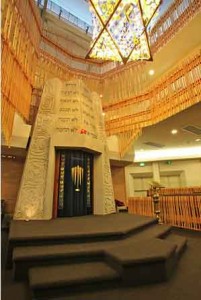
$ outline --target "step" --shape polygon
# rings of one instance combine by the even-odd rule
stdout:
[[[50,265],[60,263],[71,263],[103,259],[104,255],[108,248],[113,247],[118,247],[121,245],[125,245],[129,244],[133,240],[139,240],[147,238],[156,237],[161,237],[165,236],[170,232],[171,226],[155,224],[151,226],[146,228],[142,231],[135,234],[124,240],[116,241],[110,241],[91,243],[69,244],[54,245],[36,246],[18,247],[14,248],[13,254],[14,270],[14,278],[17,280],[22,280],[26,278],[28,273],[28,268],[39,265]]]
[[[27,278],[29,268],[37,266],[42,266],[60,264],[70,264],[78,262],[83,263],[81,262],[92,261],[103,259],[104,253],[103,246],[99,245],[100,243],[86,243],[81,244],[67,244],[43,246],[38,246],[18,247],[14,249],[13,254],[13,268],[14,276],[15,280],[23,280]]]
[[[13,243],[22,243],[25,241],[32,245],[40,242],[49,244],[50,241],[62,241],[66,243],[69,242],[93,242],[98,240],[102,241],[103,240],[118,239],[132,232],[134,232],[152,224],[157,223],[157,219],[152,217],[125,214],[127,216],[121,216],[124,214],[113,214],[115,215],[101,216],[94,216],[90,218],[77,217],[66,220],[64,220],[69,218],[60,218],[47,221],[32,221],[26,222],[14,220],[11,224],[9,236],[9,241]]]
[[[185,237],[174,234],[171,233],[165,240],[174,244],[177,246],[176,251],[177,258],[179,258],[181,256],[187,245],[187,239]]]
[[[120,277],[118,273],[105,263],[101,262],[92,262],[90,263],[52,266],[31,268],[29,271],[29,284],[35,298],[39,299],[45,297],[56,296],[61,295],[66,293],[64,292],[71,292],[83,290],[87,289],[99,288],[104,286],[117,285],[120,279]]]
[[[41,259],[50,258],[59,255],[63,256],[67,254],[70,256],[76,255],[78,253],[83,254],[97,252],[101,252],[109,247],[114,246],[121,244],[125,242],[129,242],[136,239],[156,238],[156,237],[160,238],[166,235],[170,232],[172,226],[164,225],[159,225],[157,224],[145,229],[141,232],[139,232],[128,238],[124,240],[116,241],[110,241],[90,243],[70,244],[47,245],[41,246],[34,246],[18,247],[14,248],[13,255],[13,261],[19,261],[28,260],[31,258],[37,259]]]
[[[123,245],[119,247],[108,249],[106,257],[106,260],[108,264],[119,272],[125,284],[130,285],[134,285],[151,283],[163,281],[168,279],[172,273],[174,269],[176,258],[176,245],[170,242],[155,238],[157,239],[149,239],[134,241],[127,245]]]
[[[160,239],[166,238],[171,231],[172,227],[172,226],[164,224],[153,224],[142,231],[137,233],[134,235],[129,237],[123,241],[121,242],[124,243],[125,241],[125,244],[133,240],[141,240],[155,238],[162,238]]]
[[[138,232],[151,225],[157,223],[157,219],[149,217],[143,216],[125,214],[113,214],[115,215],[99,216],[90,216],[70,218],[60,218],[47,221],[31,221],[27,222],[21,221],[13,221],[11,224],[9,236],[9,243],[7,257],[7,267],[12,268],[12,255],[14,247],[51,245],[73,243],[88,243],[119,240],[123,239],[132,234]]]

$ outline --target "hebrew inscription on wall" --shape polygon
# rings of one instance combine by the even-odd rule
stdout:
[[[36,120],[24,170],[22,178],[16,206],[14,219],[45,219],[45,204],[48,201],[53,201],[53,197],[46,199],[47,177],[48,176],[49,156],[52,136],[58,133],[69,133],[75,135],[79,140],[83,129],[85,134],[95,141],[99,139],[102,143],[104,151],[100,154],[102,157],[103,188],[104,213],[111,213],[115,211],[113,191],[110,169],[109,160],[107,152],[105,131],[100,100],[97,94],[91,93],[81,81],[62,82],[58,79],[52,79],[47,82],[44,88],[38,113]],[[53,196],[53,187],[51,193]]]

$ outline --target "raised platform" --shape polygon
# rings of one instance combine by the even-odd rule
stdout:
[[[152,224],[156,224],[157,222],[156,218],[152,218],[143,216],[124,214],[109,214],[111,215],[99,216],[93,216],[95,215],[69,218],[59,218],[50,220],[38,221],[12,221],[10,226],[8,256],[8,266],[11,266],[13,247],[24,245],[26,242],[26,246],[33,245],[42,245],[70,243],[90,242],[111,240],[115,240],[124,238],[130,234]]]
[[[98,289],[102,287],[111,287],[117,285],[134,285],[158,282],[168,279],[172,273],[180,255],[186,244],[186,240],[180,237],[171,235],[171,227],[167,225],[158,225],[156,218],[125,214],[113,214],[104,216],[92,216],[69,218],[56,219],[48,221],[13,221],[11,225],[9,239],[9,266],[13,264],[14,276],[16,280],[25,280],[29,279],[29,284],[34,296],[38,299],[49,298],[69,292],[76,292],[80,287],[84,289]]]
[[[44,239],[46,240],[54,238],[55,239],[63,239],[71,241],[75,239],[80,238],[84,240],[90,238],[102,238],[107,239],[107,237],[111,238],[113,235],[117,238],[119,237],[123,237],[124,235],[137,230],[145,226],[155,223],[157,223],[157,219],[144,216],[125,214],[113,214],[101,216],[90,215],[86,216],[79,217],[59,218],[50,220],[38,221],[12,221],[10,229],[9,240],[11,241],[34,240]]]

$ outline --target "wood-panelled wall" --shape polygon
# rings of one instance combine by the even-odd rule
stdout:
[[[114,198],[118,200],[123,201],[126,205],[127,201],[126,193],[125,178],[125,167],[121,167],[111,166],[111,172],[113,185],[114,191]]]
[[[12,214],[14,213],[15,205],[19,188],[22,175],[24,166],[24,159],[20,158],[21,159],[15,159],[2,158],[2,168],[1,189],[1,199],[7,200],[6,201],[6,208],[5,206],[6,213]]]

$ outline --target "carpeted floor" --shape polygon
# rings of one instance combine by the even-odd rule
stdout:
[[[109,290],[104,290],[100,291],[74,294],[67,297],[58,298],[53,300],[131,300],[135,299],[140,300],[153,300],[157,299],[168,300],[198,300],[201,296],[201,232],[193,232],[180,229],[174,229],[173,231],[180,235],[186,236],[188,239],[188,251],[185,251],[174,274],[168,282],[157,284],[131,288],[117,288]],[[6,249],[8,238],[8,234],[6,231],[2,231],[2,285],[2,300],[10,300],[14,299],[21,300],[31,300],[27,284],[12,282],[12,271],[8,270],[5,270],[5,263]]]
[[[120,214],[96,215],[91,215],[78,217],[68,218],[58,218],[50,220],[43,220],[39,221],[31,220],[28,222],[23,221],[15,220],[11,222],[10,229],[10,239],[18,240],[27,239],[25,240],[39,238],[46,239],[54,237],[55,238],[61,238],[66,237],[66,238],[86,236],[98,236],[116,234],[121,234],[128,231],[137,229],[143,225],[147,225],[151,223],[156,223],[156,218],[152,218],[144,216],[134,215],[130,214],[118,213]]]

